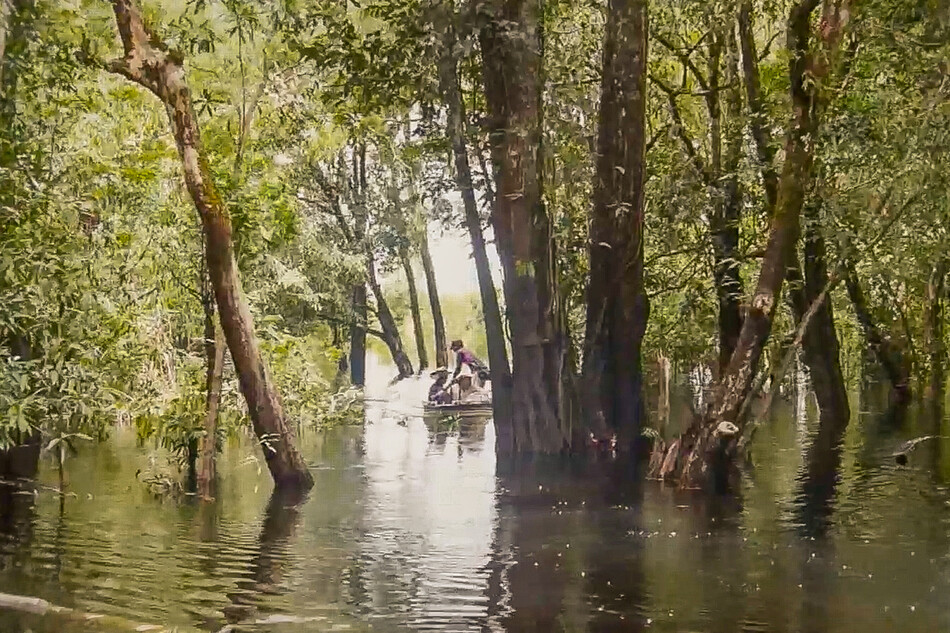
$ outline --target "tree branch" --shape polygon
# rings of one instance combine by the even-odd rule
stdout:
[[[775,374],[770,390],[767,394],[762,408],[758,414],[761,418],[769,409],[783,377],[788,370],[794,357],[801,345],[807,328],[829,294],[844,277],[849,267],[860,261],[861,255],[870,252],[878,243],[884,239],[890,230],[908,208],[920,197],[919,193],[906,200],[866,246],[863,253],[844,254],[835,268],[829,276],[827,281],[821,291],[808,308],[801,320],[793,341],[783,358],[778,370]],[[763,388],[767,373],[763,372],[750,394],[743,403],[738,419],[743,419],[747,413],[752,401],[751,395],[759,392]]]
[[[644,153],[647,154],[663,135],[668,131],[671,126],[668,124],[664,125],[652,135],[646,144],[645,148]]]
[[[157,75],[167,62],[171,62],[180,70],[183,56],[167,47],[145,24],[138,10],[130,0],[112,0],[118,30],[123,44],[124,57],[106,62],[107,69],[145,87],[167,103],[167,95],[163,94],[162,86]]]
[[[650,74],[648,78],[668,96],[670,113],[674,130],[681,143],[686,154],[703,183],[708,186],[711,184],[707,166],[696,150],[692,140],[686,131],[676,100],[676,91],[654,75]]]
[[[749,110],[749,125],[756,148],[756,154],[766,195],[767,208],[770,215],[777,199],[778,178],[774,165],[774,151],[765,121],[765,115],[760,92],[760,78],[755,47],[752,17],[752,0],[743,0],[738,17],[740,50],[742,58],[742,67],[745,80],[747,101]]]
[[[696,80],[704,90],[709,90],[708,82],[701,72],[691,59],[692,48],[687,53],[679,49],[663,36],[658,34],[653,34],[653,38],[677,57],[681,61],[683,65],[690,69]]]

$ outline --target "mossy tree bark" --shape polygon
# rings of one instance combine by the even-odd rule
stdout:
[[[536,0],[482,0],[476,10],[486,19],[479,33],[496,185],[492,221],[504,278],[504,289],[512,346],[512,387],[510,412],[496,420],[497,437],[496,448],[501,453],[523,452],[560,453],[572,441],[568,418],[562,415],[565,403],[563,377],[566,346],[556,285],[554,248],[549,217],[543,203],[542,188],[541,132],[542,46],[541,3]]]
[[[771,216],[768,242],[760,273],[733,356],[717,386],[714,405],[708,414],[694,421],[680,439],[665,448],[666,454],[662,460],[655,460],[651,475],[676,481],[681,487],[709,486],[720,489],[730,486],[733,478],[737,441],[744,423],[740,416],[751,390],[765,343],[770,335],[774,317],[789,265],[795,255],[800,228],[800,216],[809,184],[814,153],[814,123],[812,117],[816,94],[814,82],[823,73],[810,52],[811,16],[821,0],[802,0],[792,6],[788,19],[787,38],[792,117],[785,144],[785,159],[778,183],[775,206]],[[829,0],[825,7],[821,34],[826,44],[839,38],[848,17],[839,4]]]
[[[296,446],[295,432],[285,418],[279,396],[261,356],[252,318],[242,287],[231,238],[232,230],[230,217],[214,185],[207,161],[202,152],[198,125],[180,54],[169,49],[144,23],[137,7],[129,0],[113,0],[113,7],[125,57],[110,62],[109,69],[148,89],[162,101],[168,112],[172,130],[182,162],[186,185],[201,219],[205,237],[206,256],[222,329],[232,356],[256,435],[260,441],[268,467],[276,486],[310,488],[314,481]]]
[[[647,7],[643,0],[611,0],[609,4],[604,47],[597,161],[594,188],[594,203],[590,226],[590,270],[587,299],[587,323],[583,369],[584,379],[592,393],[587,409],[594,417],[593,430],[596,435],[605,431],[617,435],[621,448],[629,448],[639,434],[645,411],[642,389],[641,347],[649,310],[644,284],[644,162],[646,129]]]

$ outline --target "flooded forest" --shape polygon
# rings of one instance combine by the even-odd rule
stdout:
[[[948,273],[950,269],[950,0],[0,0],[0,633],[356,631],[906,633],[950,631],[950,419],[946,410]]]

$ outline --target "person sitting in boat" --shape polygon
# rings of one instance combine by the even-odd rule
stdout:
[[[475,377],[468,365],[463,365],[458,376],[453,382],[451,389],[452,402],[460,404],[478,404],[490,402],[491,395],[484,389],[475,384],[474,379]]]
[[[430,377],[436,381],[429,387],[428,402],[432,404],[449,404],[453,401],[447,385],[448,377],[448,370],[444,367],[440,367],[430,373]]]
[[[464,347],[464,343],[460,338],[452,341],[450,348],[456,354],[456,361],[455,370],[453,374],[453,381],[457,380],[463,367],[467,367],[472,371],[473,379],[477,377],[477,383],[480,385],[490,380],[488,367],[469,350]]]

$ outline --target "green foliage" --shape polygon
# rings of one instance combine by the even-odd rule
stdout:
[[[353,321],[352,288],[365,282],[368,259],[378,272],[405,342],[412,339],[402,257],[415,258],[432,223],[462,228],[437,74],[441,37],[430,3],[378,0],[356,3],[175,0],[142,3],[147,20],[184,56],[209,168],[231,215],[241,274],[267,361],[289,417],[303,429],[358,421],[359,399],[338,372]],[[164,109],[145,91],[103,71],[101,61],[120,53],[109,3],[41,1],[9,23],[0,96],[0,449],[39,431],[50,448],[81,437],[102,438],[113,425],[134,422],[142,438],[186,459],[201,436],[205,400],[202,242],[196,213],[181,183],[180,165]],[[946,11],[911,0],[873,0],[855,6],[840,66],[817,80],[822,97],[813,186],[808,193],[832,262],[854,259],[874,316],[926,371],[927,283],[947,249],[948,45]],[[707,164],[713,159],[712,120],[699,74],[709,73],[711,32],[734,27],[735,2],[651,4],[645,259],[650,316],[644,347],[647,360],[659,354],[682,367],[715,358],[717,310],[710,231],[713,200],[683,141]],[[589,249],[587,227],[593,187],[604,21],[603,3],[552,1],[544,4],[543,176],[545,201],[556,245],[557,285],[576,353],[582,353]],[[467,116],[464,122],[480,211],[487,229],[492,189],[476,12],[462,2],[455,17],[459,81]],[[789,1],[752,4],[764,122],[778,166],[789,111],[787,57],[782,45]],[[742,157],[734,174],[743,194],[737,261],[747,296],[754,284],[768,234],[763,182],[745,108],[724,126],[742,133]],[[481,357],[487,356],[478,297],[442,297],[449,338],[462,338]],[[843,291],[831,295],[852,375],[866,345]],[[247,424],[232,367],[226,367],[221,434],[243,432]],[[793,323],[784,305],[776,323],[772,354]],[[681,123],[675,123],[663,85],[672,87]],[[432,331],[428,302],[421,302],[426,333]],[[531,262],[518,262],[520,273],[531,272]]]

